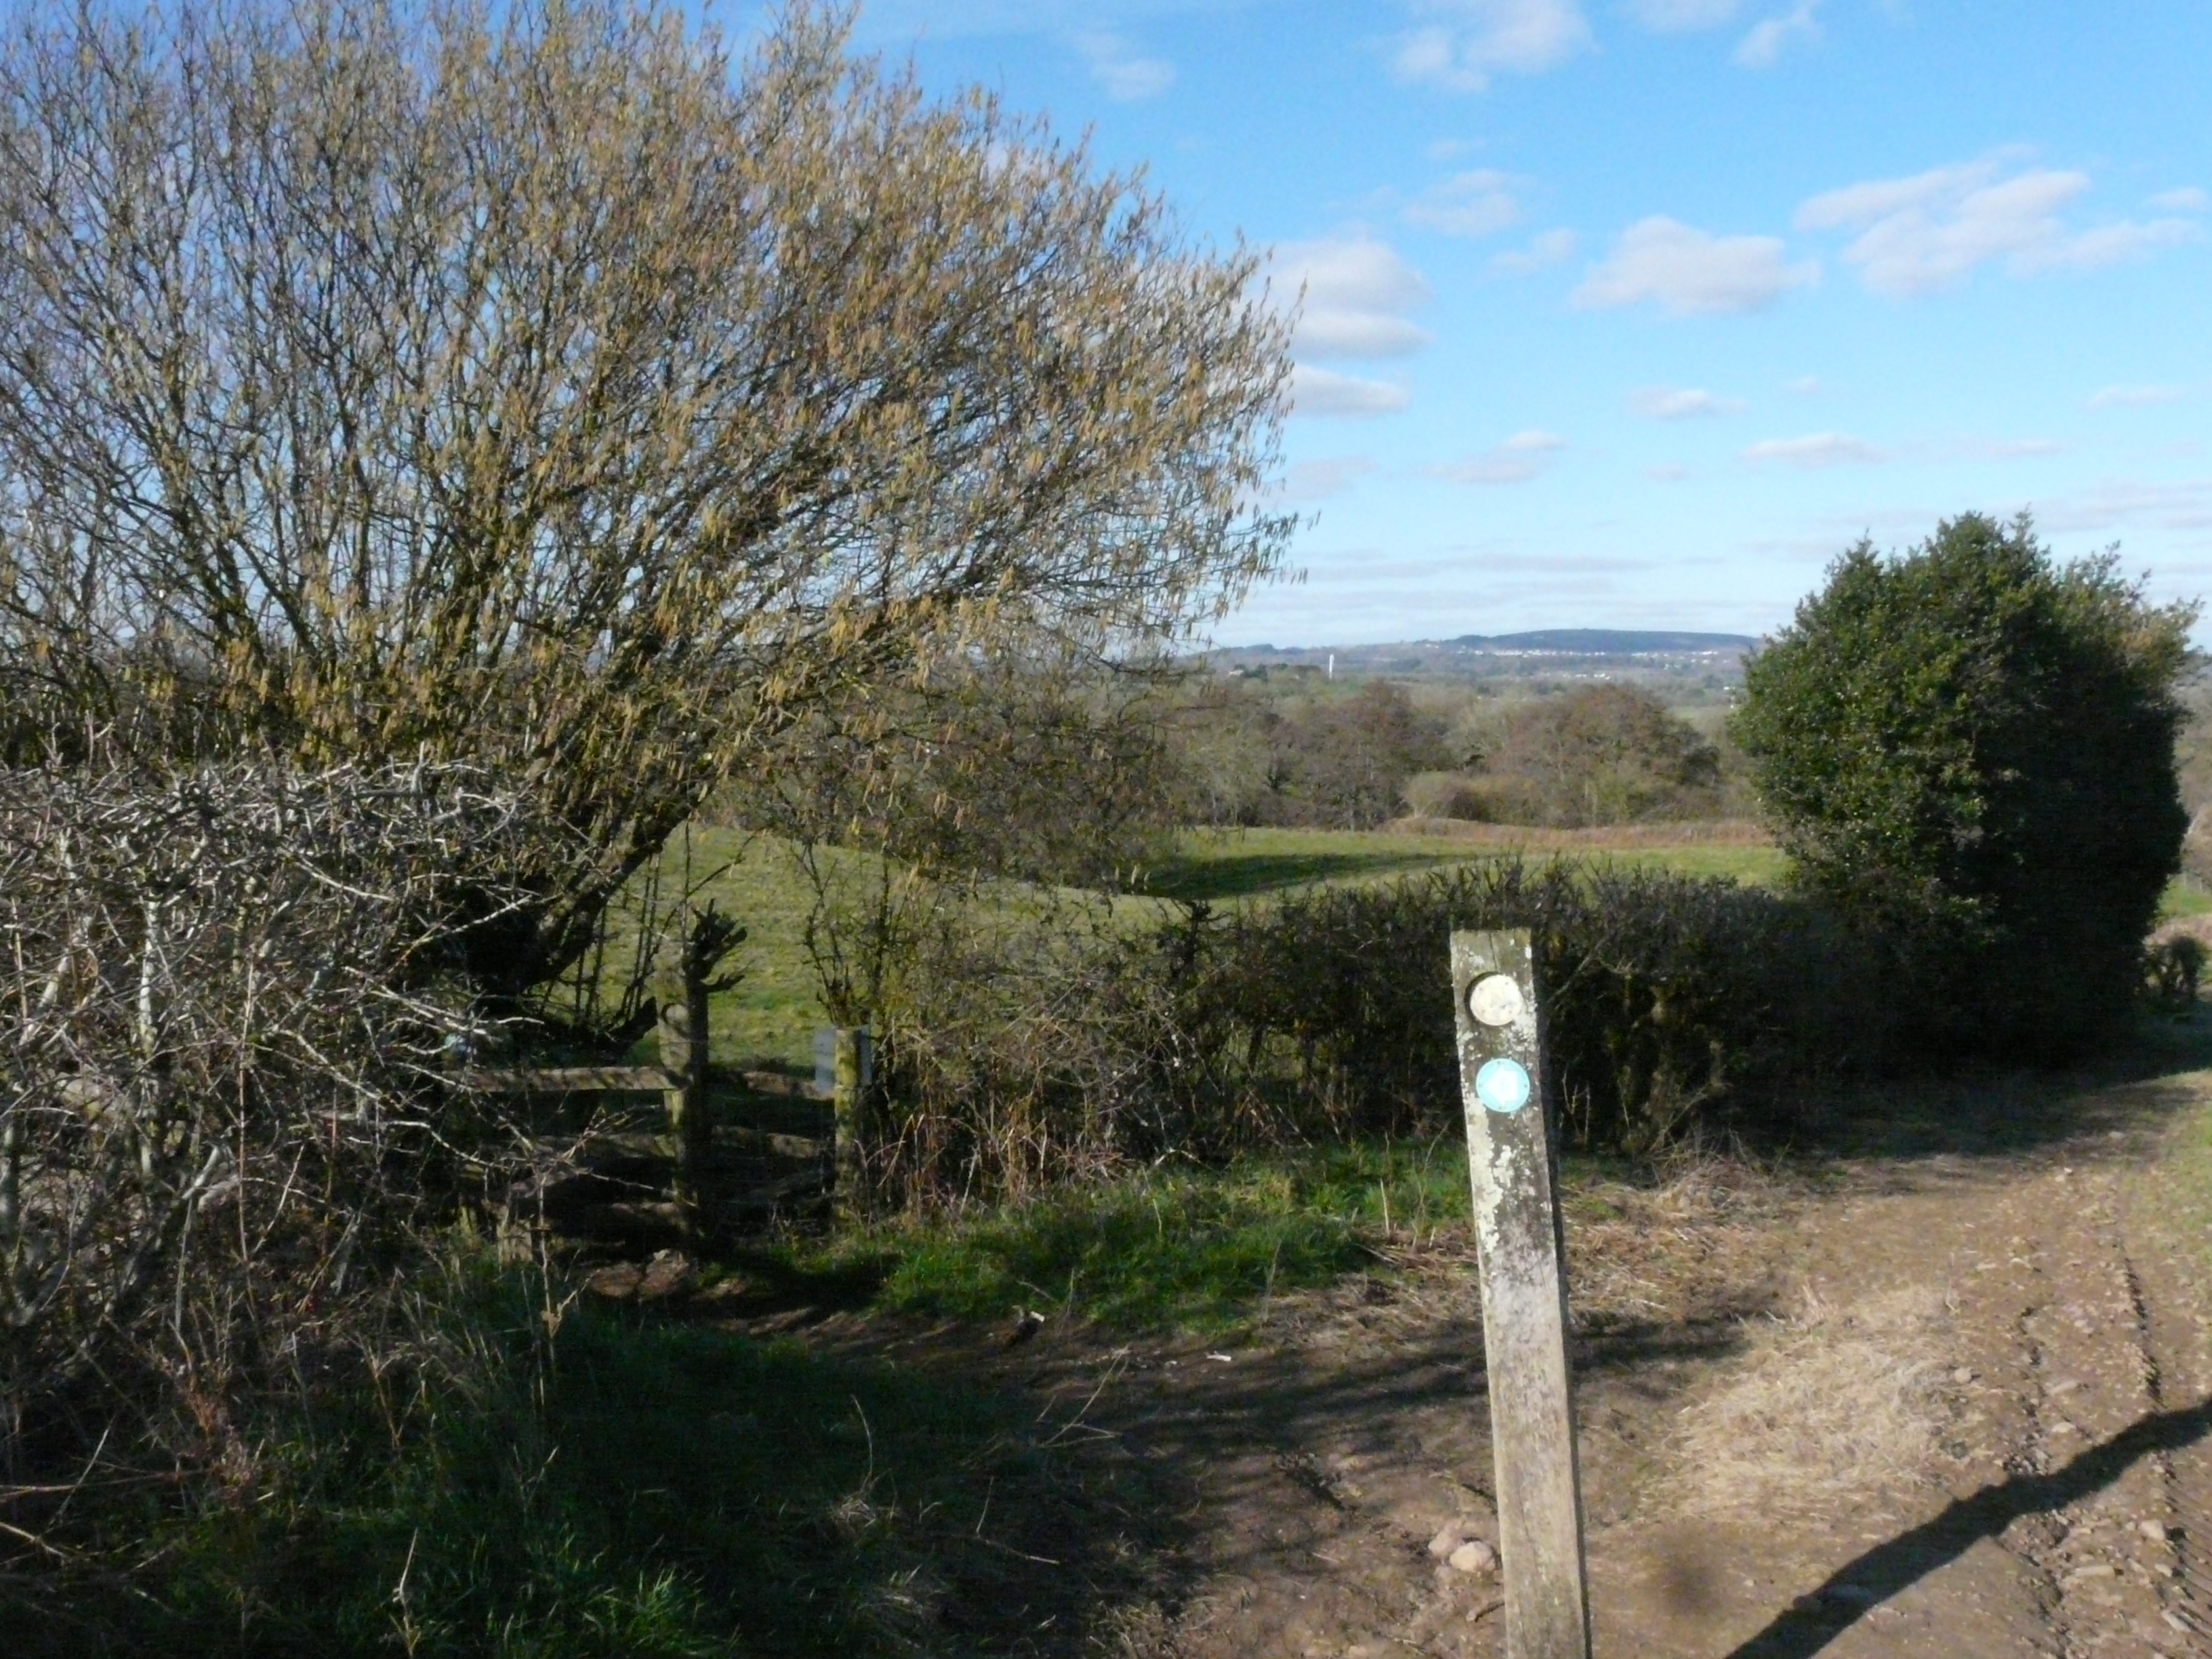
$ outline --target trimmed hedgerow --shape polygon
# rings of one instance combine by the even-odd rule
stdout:
[[[1393,1130],[1452,1117],[1460,1110],[1446,967],[1449,933],[1455,928],[1528,927],[1534,936],[1546,1006],[1547,1061],[1566,1136],[1591,1150],[1649,1151],[1723,1106],[1741,1107],[1789,1078],[1879,1060],[1889,1036],[1866,991],[1875,968],[1867,949],[1802,902],[1731,882],[1630,867],[1503,860],[1373,886],[1325,890],[1218,918],[1193,910],[1160,942],[1171,961],[1194,963],[1181,1000],[1186,1029],[1241,1060],[1246,1086],[1291,1094],[1345,1133]]]
[[[1881,1062],[1892,1030],[1871,990],[1880,969],[1871,950],[1802,902],[1733,882],[1603,865],[1504,860],[1369,886],[1329,889],[1231,909],[1193,903],[1148,932],[1070,926],[1069,917],[946,929],[920,950],[891,1000],[875,1164],[881,1193],[899,1199],[1006,1196],[1165,1156],[1219,1157],[1244,1146],[1442,1127],[1460,1114],[1447,964],[1453,928],[1527,927],[1534,934],[1546,1000],[1549,1077],[1569,1144],[1597,1151],[1646,1152],[1720,1115],[1778,1110],[1794,1081]]]

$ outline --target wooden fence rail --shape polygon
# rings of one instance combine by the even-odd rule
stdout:
[[[526,1069],[471,1069],[458,1073],[455,1080],[465,1088],[491,1092],[528,1094],[558,1094],[598,1092],[663,1093],[680,1086],[678,1080],[661,1066],[596,1066]]]
[[[678,1079],[660,1066],[500,1069],[474,1068],[454,1073],[454,1081],[462,1087],[491,1092],[541,1094],[605,1092],[664,1093],[681,1086]],[[767,1071],[744,1071],[737,1074],[746,1088],[757,1093],[827,1103],[834,1099],[835,1089],[823,1089],[812,1079]]]
[[[663,1060],[660,1065],[512,1068],[471,1067],[453,1074],[461,1087],[492,1092],[543,1096],[589,1093],[658,1093],[663,1097],[674,1154],[674,1203],[687,1231],[696,1227],[701,1210],[700,1184],[717,1145],[821,1163],[828,1184],[844,1189],[838,1200],[848,1207],[858,1180],[858,1102],[868,1079],[866,1034],[843,1030],[832,1034],[836,1059],[834,1084],[763,1070],[738,1073],[744,1087],[757,1093],[830,1103],[833,1107],[834,1132],[820,1139],[710,1121],[705,1042],[692,1040],[695,1027],[703,1032],[703,999],[679,993],[665,1003],[659,1032]]]

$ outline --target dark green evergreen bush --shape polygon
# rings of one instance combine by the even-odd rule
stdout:
[[[2137,989],[2142,943],[2186,830],[2172,761],[2192,606],[2154,607],[2108,555],[2058,565],[2021,518],[2007,525],[1972,514],[1947,522],[1910,554],[1884,560],[1864,541],[1835,563],[1826,585],[1752,661],[1734,731],[1802,891],[1888,945],[1895,993],[1927,1051],[2058,1054],[2077,1051],[2112,1025]]]

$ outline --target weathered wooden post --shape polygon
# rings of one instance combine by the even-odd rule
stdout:
[[[659,981],[659,1036],[663,1068],[669,1075],[664,1098],[674,1145],[675,1198],[685,1231],[699,1229],[705,1179],[714,1139],[708,1086],[711,994],[733,988],[742,976],[734,971],[717,975],[715,969],[748,933],[709,901],[702,908],[690,908],[677,969]]]
[[[1478,1246],[1504,1589],[1504,1629],[1507,1659],[1589,1659],[1590,1640],[1577,1454],[1570,1398],[1563,1246],[1548,1102],[1544,1099],[1540,1022],[1529,933],[1516,930],[1453,933],[1450,943],[1451,973]]]
[[[703,975],[690,971],[687,959],[686,971],[661,981],[659,1039],[662,1067],[668,1078],[664,1099],[674,1152],[674,1197],[686,1231],[697,1229],[703,1171],[712,1142],[708,1099],[708,985]]]
[[[872,1082],[873,1058],[872,1034],[869,1028],[841,1026],[817,1030],[815,1041],[817,1092],[825,1094],[831,1103],[834,1139],[831,1177],[834,1206],[840,1216],[850,1219],[860,1215],[867,1092]]]

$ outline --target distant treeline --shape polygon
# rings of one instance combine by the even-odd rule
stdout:
[[[1300,684],[1294,691],[1224,679],[1204,686],[1180,720],[1175,747],[1192,818],[1218,827],[1294,826],[1367,830],[1403,814],[1571,828],[1713,815],[1739,805],[1721,747],[1641,686],[1599,681],[1557,696],[1500,699],[1460,689],[1424,688],[1417,693],[1383,679],[1352,687]]]

